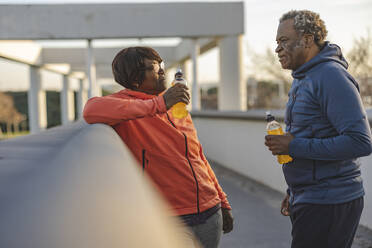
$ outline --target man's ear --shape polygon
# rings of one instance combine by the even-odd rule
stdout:
[[[305,48],[309,48],[313,46],[314,44],[314,36],[310,34],[305,34],[304,36]]]

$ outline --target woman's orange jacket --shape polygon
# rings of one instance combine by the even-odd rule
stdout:
[[[91,98],[85,106],[83,116],[87,123],[103,123],[113,127],[131,151],[143,169],[153,180],[170,204],[177,215],[192,214],[202,212],[220,203],[223,208],[231,209],[225,194],[222,190],[209,164],[204,155],[193,124],[190,115],[183,119],[172,118],[171,110],[167,112],[163,96],[156,96],[126,89],[108,96]]]

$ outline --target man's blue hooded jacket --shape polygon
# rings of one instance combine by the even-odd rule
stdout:
[[[294,137],[289,146],[289,154],[293,157],[293,161],[283,166],[284,175],[289,188],[291,204],[303,203],[334,204],[347,202],[365,195],[361,177],[359,157],[366,156],[372,152],[371,133],[367,116],[362,104],[359,92],[359,87],[356,81],[347,71],[348,65],[341,52],[340,48],[336,45],[326,42],[322,50],[314,57],[292,73],[294,79],[289,94],[285,117],[286,131],[291,133]]]

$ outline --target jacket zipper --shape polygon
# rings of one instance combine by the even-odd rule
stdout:
[[[290,108],[289,115],[289,127],[288,131],[290,131],[292,126],[292,112],[294,105],[296,96],[295,98],[295,94],[293,97],[292,104]]]
[[[192,171],[192,173],[196,183],[196,185],[197,193],[196,191],[197,197],[197,211],[198,215],[200,213],[199,202],[199,190],[198,181],[192,165],[188,157],[188,149],[187,136],[183,133],[181,134],[183,134],[185,138],[185,142],[186,150],[185,155]]]
[[[299,86],[298,86],[295,91],[292,98],[293,98],[292,103],[290,107],[289,114],[289,127],[288,131],[290,131],[292,126],[292,113],[294,105],[296,100],[296,96],[298,89]]]
[[[313,162],[313,168],[312,172],[313,176],[313,180],[316,181],[316,165],[314,160]]]
[[[175,125],[170,119],[168,113],[166,113],[166,115],[168,119],[168,120],[171,124],[173,127],[177,129]]]
[[[197,211],[198,215],[200,213],[199,200],[199,188],[198,181],[196,177],[196,175],[190,160],[189,161],[188,152],[188,147],[187,136],[182,132],[180,132],[184,135],[185,141],[185,146],[186,150],[185,152],[185,156],[188,162],[192,172],[196,185],[197,204]],[[175,125],[170,119],[168,113],[166,113],[167,117],[169,121],[172,125],[173,127],[177,129]]]
[[[144,148],[142,151],[142,163],[143,173],[145,170],[146,160],[145,155],[146,151]]]

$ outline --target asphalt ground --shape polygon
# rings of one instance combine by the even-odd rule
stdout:
[[[284,194],[263,185],[251,179],[223,167],[212,161],[210,161],[221,186],[227,195],[230,203],[232,205],[234,218],[234,229],[231,233],[223,235],[220,244],[220,248],[289,248],[291,243],[291,225],[289,217],[282,216],[279,211],[281,202],[284,196]],[[352,248],[372,248],[372,230],[359,225]]]

